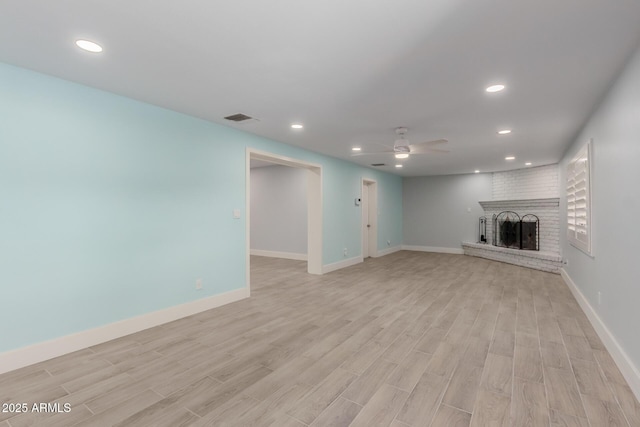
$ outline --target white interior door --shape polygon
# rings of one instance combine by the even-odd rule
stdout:
[[[362,189],[361,205],[362,213],[362,224],[363,228],[362,232],[363,238],[363,258],[366,258],[370,256],[369,251],[369,232],[370,228],[369,217],[369,187],[367,184],[363,184]]]
[[[378,251],[377,242],[378,238],[377,225],[377,182],[363,178],[361,192],[361,209],[362,231],[362,254],[363,258],[378,256]]]
[[[368,202],[368,207],[367,211],[368,219],[368,255],[371,257],[377,257],[377,237],[378,233],[377,222],[377,182],[371,182],[367,184]]]
[[[361,205],[362,213],[362,250],[363,258],[378,256],[377,239],[378,234],[377,229],[377,182],[372,180],[363,179],[362,184],[361,197],[362,201]]]

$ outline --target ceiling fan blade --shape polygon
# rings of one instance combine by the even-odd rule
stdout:
[[[410,147],[417,146],[433,146],[446,143],[449,141],[445,139],[437,139],[439,140],[426,141],[413,144],[410,145]]]
[[[394,151],[392,150],[387,150],[389,151],[370,152],[361,152],[351,153],[351,155],[352,157],[359,156],[371,155],[386,154],[394,153]]]
[[[448,153],[450,151],[446,150],[443,150],[439,148],[433,148],[433,144],[429,144],[431,141],[421,144],[416,144],[408,146],[412,153],[417,153],[415,154],[421,153],[440,152],[444,152]],[[438,142],[437,144],[434,145],[442,144],[442,142]],[[447,141],[445,140],[438,140],[441,141]]]
[[[411,150],[410,154],[412,155],[417,154],[433,154],[438,153],[436,154],[444,153],[448,153],[451,151],[441,149],[425,147],[412,147]]]

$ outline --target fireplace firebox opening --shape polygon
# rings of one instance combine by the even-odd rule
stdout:
[[[497,215],[493,215],[493,235],[492,244],[496,246],[524,250],[539,250],[539,218],[535,215],[531,214],[527,214],[521,217],[515,212],[511,211],[503,211]]]

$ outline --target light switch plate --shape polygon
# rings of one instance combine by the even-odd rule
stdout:
[[[240,209],[234,209],[233,212],[233,218],[235,219],[239,219],[241,215]]]

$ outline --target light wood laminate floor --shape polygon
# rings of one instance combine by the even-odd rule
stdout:
[[[640,426],[640,406],[560,276],[482,259],[458,255],[400,252],[321,276],[307,275],[305,262],[252,257],[252,298],[244,300],[0,376],[0,402],[70,402],[70,414],[0,414],[0,427],[44,426],[280,426],[583,426]]]

